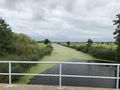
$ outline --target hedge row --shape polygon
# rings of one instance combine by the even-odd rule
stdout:
[[[63,45],[74,49],[75,49],[79,51],[81,51],[85,53],[87,53],[97,58],[101,59],[110,60],[114,61],[115,59],[115,50],[108,48],[100,47],[96,47],[90,46],[90,47],[83,45],[85,46],[71,46]]]
[[[35,55],[34,54],[30,56],[26,56],[28,57],[21,55],[23,56],[11,55],[10,55],[5,58],[1,58],[2,62],[3,60],[7,60],[10,61],[8,60],[14,61],[12,60],[17,61],[15,60],[20,61],[36,61],[40,60],[43,56],[50,54],[53,49],[51,46],[47,46],[44,48],[39,50],[39,54]],[[32,66],[36,64],[12,64],[12,72],[17,73],[23,73],[24,72]],[[0,64],[0,73],[8,73],[8,64]],[[0,76],[0,84],[2,82],[3,83],[7,83],[8,81],[8,76]],[[13,79],[12,80],[13,82],[19,79],[21,77],[19,76],[15,76],[11,78]]]

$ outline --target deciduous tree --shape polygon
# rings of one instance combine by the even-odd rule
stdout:
[[[115,23],[113,24],[117,26],[117,28],[116,28],[114,33],[113,33],[115,36],[116,41],[115,42],[117,45],[116,53],[115,60],[118,60],[116,61],[120,62],[120,14],[117,14],[116,17],[117,19],[112,21]]]
[[[49,44],[51,42],[47,39],[45,39],[44,42],[44,44]]]
[[[87,44],[87,46],[91,46],[93,43],[94,42],[90,39],[88,39]]]
[[[4,19],[0,18],[0,52],[10,51],[9,50],[11,49],[12,43],[12,34],[13,34],[10,27],[5,21]]]
[[[68,47],[70,44],[69,40],[67,43]]]

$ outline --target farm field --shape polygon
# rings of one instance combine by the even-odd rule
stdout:
[[[81,51],[88,54],[92,55],[94,57],[107,60],[115,61],[115,53],[117,46],[117,45],[112,42],[95,42],[91,44],[91,46],[86,45],[89,43],[85,42],[71,42],[70,41],[69,46],[67,42],[59,42],[60,45],[61,43],[61,45],[75,49],[79,51]]]
[[[91,45],[94,47],[102,47],[106,48],[115,49],[117,48],[117,45],[115,43],[111,42],[110,43],[108,42],[95,42]],[[84,42],[72,42],[71,41],[70,46],[84,46],[88,43]],[[68,45],[67,44],[66,42],[60,42],[60,44],[64,45]]]
[[[41,49],[47,47],[45,46],[48,46],[43,43],[38,43],[39,48]]]

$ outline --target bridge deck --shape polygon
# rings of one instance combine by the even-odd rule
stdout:
[[[6,84],[0,84],[0,90],[60,90],[58,86],[54,86],[40,85],[12,85],[10,86]],[[97,88],[83,87],[77,87],[67,86],[63,86],[61,90],[115,90],[115,89],[101,88]]]

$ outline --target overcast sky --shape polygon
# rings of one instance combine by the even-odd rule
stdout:
[[[0,0],[0,17],[4,18],[10,25],[11,26],[13,31],[19,33],[24,33],[36,39],[37,40],[39,40],[47,38],[54,41],[85,41],[89,38],[90,38],[96,41],[113,41],[113,34],[115,27],[113,24],[112,20],[115,19],[115,15],[120,12],[120,0]]]

